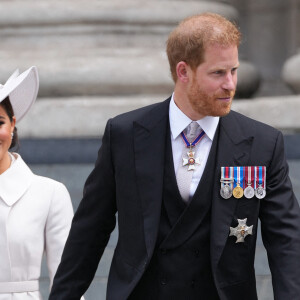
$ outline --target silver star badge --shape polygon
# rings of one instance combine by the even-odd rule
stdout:
[[[188,170],[188,171],[193,170],[195,170],[196,169],[195,164],[196,164],[200,165],[201,163],[200,159],[199,157],[195,158],[195,156],[194,158],[195,152],[190,151],[188,152],[187,153],[188,158],[182,158],[183,160],[183,166],[188,165],[189,165]]]
[[[247,218],[243,219],[238,219],[238,226],[234,228],[232,227],[230,227],[230,232],[229,236],[236,236],[237,238],[236,243],[243,242],[244,242],[245,237],[248,235],[252,235],[253,225],[249,226],[249,228],[246,224],[247,220]]]

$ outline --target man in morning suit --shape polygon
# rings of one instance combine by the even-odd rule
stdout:
[[[206,13],[185,19],[169,36],[167,43],[167,52],[171,71],[175,84],[173,96],[163,102],[120,115],[108,121],[94,169],[86,181],[83,198],[73,220],[72,226],[53,285],[50,300],[79,300],[91,283],[101,257],[118,218],[119,237],[111,265],[107,287],[107,300],[257,300],[254,264],[258,217],[261,221],[262,238],[268,254],[275,300],[300,299],[300,215],[299,206],[293,193],[284,154],[282,134],[275,129],[230,110],[237,83],[238,55],[240,33],[235,25],[219,15]]]

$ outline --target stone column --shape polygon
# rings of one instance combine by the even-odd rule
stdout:
[[[300,0],[289,0],[290,5],[289,10],[290,20],[289,24],[290,29],[289,34],[289,53],[291,56],[286,61],[283,66],[282,73],[282,77],[284,81],[291,89],[294,93],[299,94],[300,92],[300,78],[299,74],[300,62],[300,38],[299,33],[300,21],[299,17],[300,17]]]
[[[293,42],[299,27],[292,26],[291,12],[295,10],[291,8],[292,1],[288,0],[254,0],[248,1],[228,0],[233,6],[237,8],[240,14],[240,21],[244,34],[244,41],[241,50],[242,55],[254,64],[258,69],[262,79],[261,86],[258,93],[259,96],[272,96],[277,95],[290,94],[289,90],[281,79],[281,73],[282,67],[287,57],[291,55],[292,48],[294,48]],[[293,28],[293,34],[291,28]]]

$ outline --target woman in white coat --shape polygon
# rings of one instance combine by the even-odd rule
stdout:
[[[39,83],[37,70],[34,66],[21,74],[14,73],[4,85],[0,85],[0,300],[21,300],[42,299],[39,289],[39,280],[43,253],[46,253],[49,275],[51,284],[60,260],[64,245],[70,228],[73,212],[69,194],[64,185],[54,180],[33,174],[19,154],[8,152],[14,146],[17,140],[17,132],[15,126],[27,112],[36,99]]]

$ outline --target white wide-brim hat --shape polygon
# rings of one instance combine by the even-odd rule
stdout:
[[[4,85],[0,85],[0,102],[2,102],[8,95],[15,114],[16,122],[18,122],[24,117],[36,100],[39,87],[39,80],[37,68],[33,66],[20,74],[18,69],[11,75]]]

